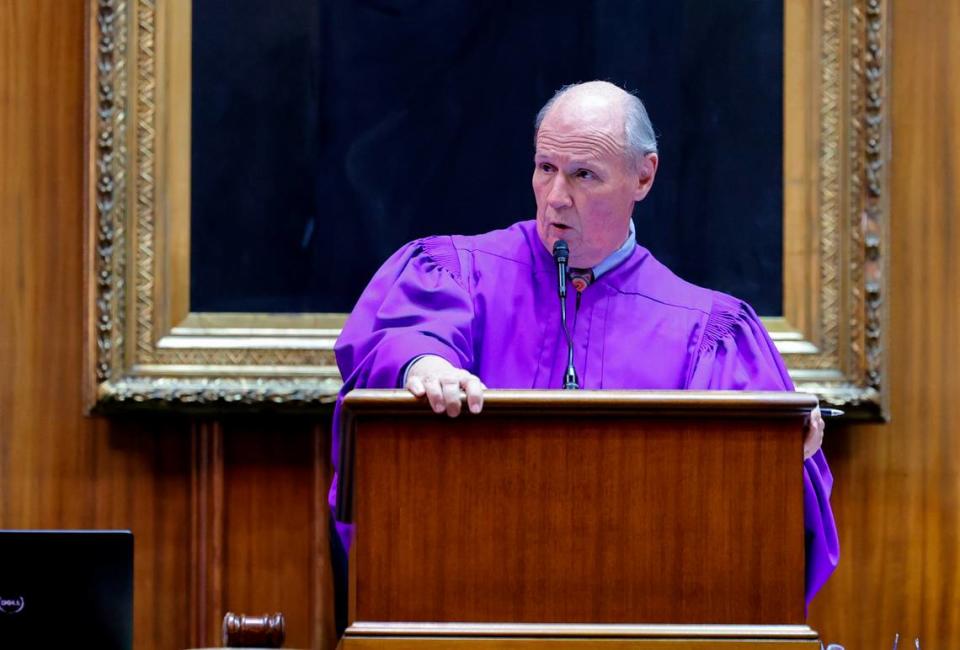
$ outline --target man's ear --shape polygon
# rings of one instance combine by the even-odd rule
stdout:
[[[649,153],[644,155],[643,159],[638,164],[637,175],[638,181],[635,193],[634,201],[640,201],[644,199],[651,189],[658,166],[658,155],[655,153]]]

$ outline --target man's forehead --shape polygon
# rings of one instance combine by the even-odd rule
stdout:
[[[536,152],[537,156],[552,155],[565,155],[575,157],[579,159],[596,159],[611,155],[622,156],[625,151],[623,139],[603,129],[581,128],[553,128],[545,122],[538,131],[536,139]]]
[[[621,97],[611,92],[603,85],[598,89],[574,90],[558,99],[545,116],[537,133],[536,143],[538,154],[542,150],[576,150],[586,154],[621,154],[625,151],[624,104]]]

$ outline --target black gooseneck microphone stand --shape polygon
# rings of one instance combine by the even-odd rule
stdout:
[[[573,340],[567,325],[566,314],[566,286],[567,266],[569,258],[569,249],[567,243],[562,240],[557,240],[553,247],[553,256],[557,264],[558,272],[558,281],[562,326],[568,346],[568,362],[564,377],[563,389],[580,389],[574,363],[574,351]]]

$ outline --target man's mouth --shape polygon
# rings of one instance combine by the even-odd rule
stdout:
[[[568,230],[572,227],[565,224],[555,223],[550,224],[557,229],[560,230]]]

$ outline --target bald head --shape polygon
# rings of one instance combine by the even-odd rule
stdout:
[[[626,104],[631,95],[616,85],[605,81],[592,81],[583,83],[566,86],[556,93],[550,104],[550,110],[565,110],[576,111],[589,115],[599,112],[617,112],[621,114],[625,112]]]
[[[615,125],[613,136],[621,142],[625,153],[636,163],[640,161],[648,154],[657,152],[656,138],[648,115],[640,99],[616,85],[605,81],[592,81],[566,86],[560,88],[538,113],[535,122],[535,137],[549,113],[552,120],[558,119],[568,123],[576,123],[582,126]]]

